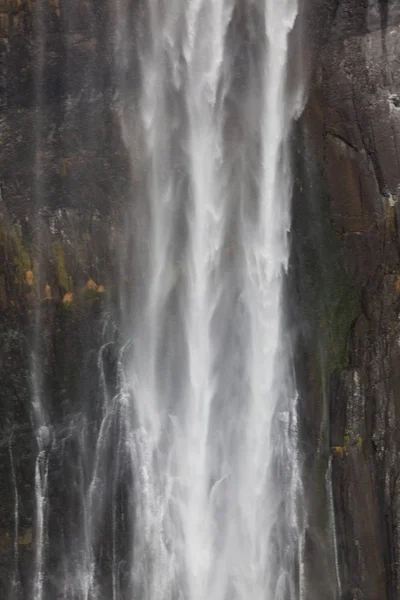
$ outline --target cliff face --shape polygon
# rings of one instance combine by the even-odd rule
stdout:
[[[310,43],[308,58],[312,62],[308,100],[299,135],[298,178],[293,210],[293,255],[292,266],[298,305],[295,310],[299,356],[298,367],[299,382],[304,407],[305,471],[311,482],[310,505],[314,508],[326,503],[325,491],[318,502],[318,469],[331,458],[333,503],[341,597],[348,599],[382,600],[400,598],[400,435],[400,264],[399,260],[400,126],[400,77],[398,66],[400,51],[400,2],[387,0],[339,0],[335,2],[313,2],[304,22]]]
[[[305,55],[309,78],[308,102],[297,131],[296,176],[292,232],[293,252],[289,282],[294,300],[291,311],[296,338],[304,462],[304,483],[308,505],[306,556],[310,598],[357,600],[394,600],[400,598],[400,242],[399,237],[400,159],[400,0],[309,0],[304,6]],[[0,545],[0,598],[29,597],[34,551],[35,462],[38,451],[32,407],[32,365],[40,361],[46,410],[53,424],[49,469],[56,473],[49,494],[54,499],[47,534],[60,553],[50,557],[55,580],[62,550],[74,534],[63,526],[74,521],[61,500],[77,479],[78,465],[64,458],[78,455],[79,439],[67,438],[82,394],[95,400],[102,391],[97,358],[104,342],[112,346],[116,336],[110,315],[115,305],[116,239],[121,221],[121,207],[129,187],[129,167],[118,125],[112,52],[113,4],[106,1],[0,0]],[[111,349],[106,371],[106,385],[113,389],[113,358]],[[98,427],[97,410],[85,416],[87,428]],[[107,542],[99,551],[107,569]],[[56,584],[48,589],[56,599]]]
[[[35,557],[35,473],[39,468],[43,484],[46,467],[52,470],[49,493],[52,510],[44,516],[50,523],[44,534],[55,550],[50,558],[50,568],[56,580],[62,552],[75,532],[66,530],[63,523],[70,522],[79,480],[78,471],[79,439],[68,434],[83,397],[92,398],[93,412],[83,415],[82,426],[95,429],[100,386],[97,359],[99,347],[112,339],[110,309],[115,292],[115,239],[120,223],[120,203],[125,194],[129,171],[113,102],[115,88],[112,47],[109,42],[112,19],[107,2],[42,0],[0,0],[0,471],[0,598],[31,597],[33,568]],[[44,423],[52,422],[46,443],[47,467],[38,461],[37,420],[32,402],[36,393],[41,397]],[[49,582],[50,596],[56,598],[56,588]],[[41,375],[35,382],[31,376],[34,371]],[[80,515],[76,514],[76,526],[80,527]],[[64,502],[67,493],[73,502]]]

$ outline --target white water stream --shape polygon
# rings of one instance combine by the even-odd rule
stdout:
[[[138,47],[141,93],[132,115],[129,92],[122,84],[121,126],[139,184],[133,189],[133,219],[129,224],[136,242],[132,261],[139,274],[131,310],[124,309],[133,318],[124,325],[134,335],[123,370],[127,429],[135,487],[132,577],[134,591],[144,600],[275,599],[302,598],[302,571],[294,575],[302,544],[296,504],[301,490],[296,451],[295,398],[282,336],[282,283],[288,259],[287,237],[290,223],[291,179],[287,144],[292,121],[300,106],[287,92],[288,41],[297,16],[296,0],[237,3],[232,0],[170,0],[147,3],[141,14]],[[118,1],[117,61],[124,73],[129,32],[124,15],[125,1]],[[237,51],[239,28],[247,28],[247,44]],[[240,58],[246,65],[238,77]]]
[[[107,319],[97,363],[99,390],[96,434],[91,409],[71,418],[59,440],[50,427],[36,373],[41,369],[33,364],[33,414],[38,447],[35,477],[36,520],[33,600],[55,599],[45,588],[49,581],[62,600],[300,600],[305,598],[303,556],[304,512],[298,449],[297,401],[291,370],[291,350],[284,337],[283,288],[289,253],[288,240],[292,186],[288,144],[292,124],[301,107],[301,91],[288,84],[289,40],[297,18],[297,0],[150,0],[138,4],[132,24],[130,1],[115,0],[116,27],[113,40],[119,87],[115,100],[132,171],[132,190],[121,243],[120,275],[121,322],[117,356],[118,390],[110,391],[106,373],[109,350],[117,347],[115,329],[108,333]],[[62,569],[53,574],[47,567],[53,556],[46,546],[49,511],[50,461],[54,449],[74,474],[67,514]],[[77,448],[71,460],[65,447]]]

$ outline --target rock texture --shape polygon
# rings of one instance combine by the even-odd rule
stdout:
[[[400,80],[398,66],[400,51],[400,3],[396,0],[338,0],[334,2],[313,2],[304,20],[309,42],[310,90],[299,137],[298,177],[293,220],[293,255],[292,266],[297,293],[298,375],[304,408],[305,470],[311,484],[309,502],[312,509],[310,539],[314,540],[321,531],[321,518],[317,521],[315,507],[327,506],[327,495],[318,488],[319,469],[331,459],[337,565],[331,560],[332,572],[338,571],[338,582],[318,597],[352,600],[393,600],[400,597],[400,368],[400,264],[399,260],[400,126]],[[335,545],[328,535],[324,542]]]
[[[84,416],[85,427],[94,427],[97,419],[96,400],[99,394],[98,349],[115,334],[109,333],[116,288],[113,276],[116,266],[115,240],[120,226],[120,206],[127,189],[129,169],[116,115],[113,58],[111,39],[112,16],[109,3],[74,0],[0,0],[0,598],[5,599],[32,598],[35,537],[35,496],[34,479],[38,449],[35,418],[31,400],[37,392],[54,428],[49,433],[49,467],[53,472],[49,489],[50,507],[45,535],[52,540],[52,548],[61,548],[75,532],[65,531],[64,522],[72,523],[73,485],[78,485],[77,465],[73,463],[78,440],[70,437],[68,432],[83,395],[93,398],[93,412]],[[54,551],[49,568],[55,579],[61,558]],[[40,365],[41,381],[34,383],[32,376],[34,360]],[[49,581],[50,596],[56,599],[58,590]],[[63,501],[68,485],[71,508]]]

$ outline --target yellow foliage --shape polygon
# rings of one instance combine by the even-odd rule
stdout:
[[[342,458],[344,457],[344,450],[345,450],[343,446],[333,446],[332,448],[332,452],[334,455],[339,457]]]

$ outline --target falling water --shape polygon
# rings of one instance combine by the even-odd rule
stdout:
[[[40,357],[44,345],[40,308],[34,315],[34,340],[31,363],[32,418],[38,450],[35,466],[34,570],[30,600],[266,600],[303,600],[306,596],[303,555],[306,518],[302,498],[301,466],[298,451],[297,397],[292,373],[290,345],[284,328],[283,293],[289,250],[291,183],[289,139],[292,124],[301,107],[301,92],[288,77],[292,33],[297,19],[297,0],[142,0],[115,0],[113,43],[117,89],[113,101],[130,161],[131,186],[119,243],[119,309],[103,315],[103,332],[92,370],[98,396],[93,406],[83,394],[80,404],[54,424]],[[38,205],[43,191],[39,160],[44,124],[42,94],[45,42],[38,40],[35,190]],[[51,460],[58,460],[67,493],[64,514],[53,520],[60,532],[54,557],[48,536],[53,509]],[[37,32],[43,31],[39,10]]]
[[[136,277],[132,302],[124,296],[125,330],[128,340],[123,359],[121,380],[128,450],[134,484],[131,586],[134,594],[145,599],[282,599],[303,597],[302,550],[301,485],[296,446],[296,399],[282,335],[282,284],[287,263],[291,189],[288,138],[293,118],[300,107],[287,90],[288,47],[297,14],[296,0],[238,3],[233,0],[144,2],[136,29],[140,94],[136,99],[127,81],[130,62],[126,55],[130,37],[125,0],[118,0],[116,54],[121,76],[120,108],[122,132],[131,157],[135,186],[132,191],[132,218],[126,230],[134,236],[133,258],[123,263]]]
[[[11,588],[13,596],[17,598],[20,591],[19,564],[19,551],[18,547],[19,525],[19,498],[16,472],[13,455],[12,443],[10,438],[9,445],[9,456],[10,460],[12,484],[14,497],[14,528],[13,551],[13,556],[14,568]]]

